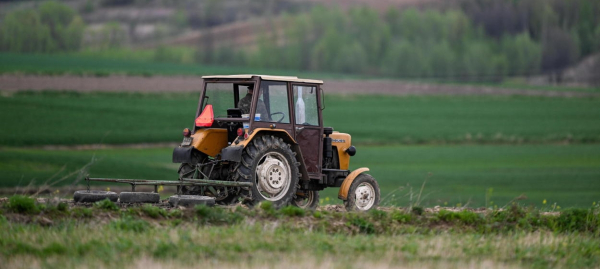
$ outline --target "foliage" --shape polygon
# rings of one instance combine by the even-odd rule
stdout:
[[[18,10],[8,13],[0,26],[0,51],[23,52],[33,52],[42,53],[47,52],[70,51],[78,50],[81,46],[81,42],[85,25],[82,19],[68,6],[55,1],[46,1],[41,4],[37,10],[29,9]]]
[[[594,34],[595,28],[600,25],[600,18],[593,15],[600,13],[600,2],[592,0],[571,1],[567,2],[558,0],[540,1],[533,0],[513,1],[502,1],[485,0],[481,1],[466,1],[462,3],[461,7],[476,25],[481,25],[487,34],[497,39],[512,35],[523,33],[529,33],[531,38],[541,43],[544,48],[543,56],[544,62],[543,66],[545,70],[554,70],[562,68],[578,59],[579,55],[588,55],[598,51],[597,42]]]
[[[442,221],[453,223],[458,223],[466,225],[471,225],[476,226],[484,222],[484,218],[478,214],[468,210],[464,210],[457,212],[448,211],[443,209],[438,212],[437,217]]]
[[[220,207],[211,207],[204,205],[197,205],[194,209],[197,216],[201,218],[198,220],[205,224],[228,224],[230,225],[238,223],[243,220],[243,216],[238,212],[232,212]]]
[[[83,207],[78,207],[71,210],[71,212],[72,216],[76,218],[89,218],[93,216],[93,212],[92,209]]]
[[[7,205],[8,209],[12,210],[14,212],[19,213],[30,214],[34,214],[39,213],[40,210],[38,206],[35,201],[35,199],[21,195],[15,195],[11,197],[10,197]]]
[[[362,214],[352,214],[348,216],[348,220],[349,218],[348,225],[357,227],[358,228],[360,233],[369,234],[374,234],[376,231],[375,227],[371,221],[363,216]]]
[[[151,228],[150,224],[147,222],[141,219],[136,219],[132,217],[128,216],[123,218],[112,221],[109,225],[110,228],[118,230],[126,231],[130,231],[138,233],[141,233],[146,231]]]
[[[598,221],[600,220],[600,216],[591,209],[571,208],[563,211],[561,213],[556,220],[556,227],[559,231],[566,232],[576,231],[583,232],[589,231],[591,232],[598,231],[600,227],[598,227]]]
[[[168,212],[163,208],[161,208],[147,204],[146,204],[141,207],[141,211],[147,215],[148,216],[155,219],[161,217],[165,218],[166,217],[168,216]]]
[[[248,64],[258,67],[308,69],[316,71],[330,71],[361,74],[381,74],[395,77],[416,78],[455,79],[475,81],[499,81],[509,74],[509,67],[517,68],[510,71],[510,75],[526,75],[538,73],[540,65],[542,48],[539,40],[533,40],[524,32],[504,37],[503,46],[496,46],[496,41],[477,28],[469,17],[460,9],[443,11],[407,9],[402,11],[391,9],[382,17],[373,10],[366,7],[352,8],[346,12],[316,6],[310,13],[286,17],[285,44],[281,46],[275,45],[280,36],[262,36],[257,53],[248,55]],[[528,54],[513,65],[509,60],[516,54]]]
[[[292,217],[296,216],[299,217],[303,217],[306,213],[307,212],[303,209],[298,207],[292,206],[287,206],[280,209],[280,213],[285,216]]]
[[[115,211],[119,210],[119,207],[114,203],[107,198],[101,201],[94,203],[94,207],[107,210]]]

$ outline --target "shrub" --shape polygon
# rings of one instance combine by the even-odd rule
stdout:
[[[168,216],[171,217],[180,218],[184,216],[184,215],[183,211],[182,211],[178,209],[175,209],[168,212]]]
[[[104,199],[106,200],[99,201],[94,204],[95,207],[101,209],[116,211],[119,210],[119,207],[114,203],[108,199]]]
[[[301,208],[293,206],[287,206],[283,208],[280,211],[283,215],[291,217],[297,216],[301,216],[300,217],[305,215],[305,210]]]
[[[350,215],[349,223],[348,224],[352,226],[354,226],[358,228],[360,233],[370,234],[374,234],[376,231],[374,225],[366,219],[358,215]]]
[[[402,223],[406,223],[411,221],[412,219],[412,215],[399,211],[395,211],[391,213],[391,219]]]
[[[373,209],[368,212],[372,219],[375,220],[379,221],[387,219],[388,215],[387,212],[381,210]]]
[[[57,209],[58,211],[65,212],[68,210],[68,205],[66,203],[62,202],[60,202],[59,204],[58,202]]]
[[[268,201],[264,201],[259,204],[259,208],[268,215],[272,216],[276,216],[276,212],[277,213],[274,206],[272,202]]]
[[[167,217],[168,215],[167,211],[165,209],[157,207],[150,205],[144,205],[141,209],[141,211],[151,218],[158,218],[162,216],[163,217]]]
[[[422,215],[424,213],[424,209],[422,207],[416,206],[411,209],[413,210],[411,210],[413,214],[418,215]]]
[[[219,208],[209,207],[205,205],[199,205],[195,207],[195,211],[198,216],[201,217],[201,221],[205,223],[220,224],[218,223],[225,224],[235,224],[240,222],[243,218],[242,214],[235,212],[227,212],[227,209]]]
[[[74,208],[72,211],[72,216],[80,218],[88,218],[92,216],[93,214],[92,210],[89,208],[80,207],[78,208]]]
[[[573,208],[564,210],[556,220],[557,227],[560,231],[565,232],[582,231],[592,231],[598,228],[591,225],[592,223],[588,221],[589,217],[594,215],[590,210]]]
[[[116,220],[110,223],[110,227],[114,229],[126,231],[131,231],[139,233],[147,230],[150,228],[150,224],[147,222],[143,220],[139,219],[135,219],[131,217],[125,217],[118,220]]]
[[[32,198],[20,195],[16,195],[9,198],[8,208],[17,213],[33,214],[38,213],[39,213],[40,209],[39,208],[35,202],[36,201]]]

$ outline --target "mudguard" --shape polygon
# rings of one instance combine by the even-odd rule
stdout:
[[[173,157],[172,159],[173,163],[186,163],[197,164],[197,159],[193,157],[194,152],[195,148],[193,147],[175,147],[173,151]]]
[[[360,174],[364,172],[369,171],[369,168],[363,167],[364,168],[359,168],[351,172],[343,181],[338,194],[338,198],[342,200],[347,200],[348,194],[348,192],[355,178]]]
[[[243,146],[230,146],[223,149],[222,148],[221,155],[221,160],[226,161],[228,161],[241,162],[242,152],[245,147]]]

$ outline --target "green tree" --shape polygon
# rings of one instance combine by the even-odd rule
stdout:
[[[333,62],[333,70],[338,72],[353,73],[360,73],[366,70],[368,66],[368,60],[367,53],[359,42],[353,42],[352,44],[342,47],[340,51],[337,55]]]
[[[528,75],[537,74],[540,70],[542,55],[542,47],[530,37],[528,33],[522,33],[516,36],[505,36],[502,40],[502,50],[509,60],[510,59],[509,63],[510,75]]]
[[[2,33],[2,38],[0,48],[5,51],[20,52],[49,52],[54,50],[55,44],[51,36],[51,31],[49,27],[43,24],[38,13],[34,10],[18,10],[8,14],[5,18],[0,29]]]
[[[22,52],[44,52],[67,51],[76,50],[80,48],[82,38],[85,26],[83,20],[69,7],[55,1],[47,1],[40,5],[38,10],[29,9],[13,11],[6,16],[0,28],[2,35],[0,48],[5,51]]]
[[[455,76],[458,68],[456,61],[457,61],[457,57],[455,51],[453,51],[449,44],[445,39],[443,41],[435,45],[431,50],[430,58],[428,62],[430,64],[433,71],[433,75],[437,78],[450,78]]]
[[[495,73],[495,67],[493,61],[495,56],[489,45],[481,41],[474,41],[466,45],[462,60],[463,67],[461,77],[468,80],[476,80],[485,81],[494,77]]]

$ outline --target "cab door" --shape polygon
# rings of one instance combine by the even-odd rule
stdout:
[[[312,84],[292,84],[293,103],[291,104],[294,114],[293,118],[295,138],[300,147],[306,168],[310,178],[321,179],[323,133],[322,120],[320,116],[319,89],[318,85]]]

